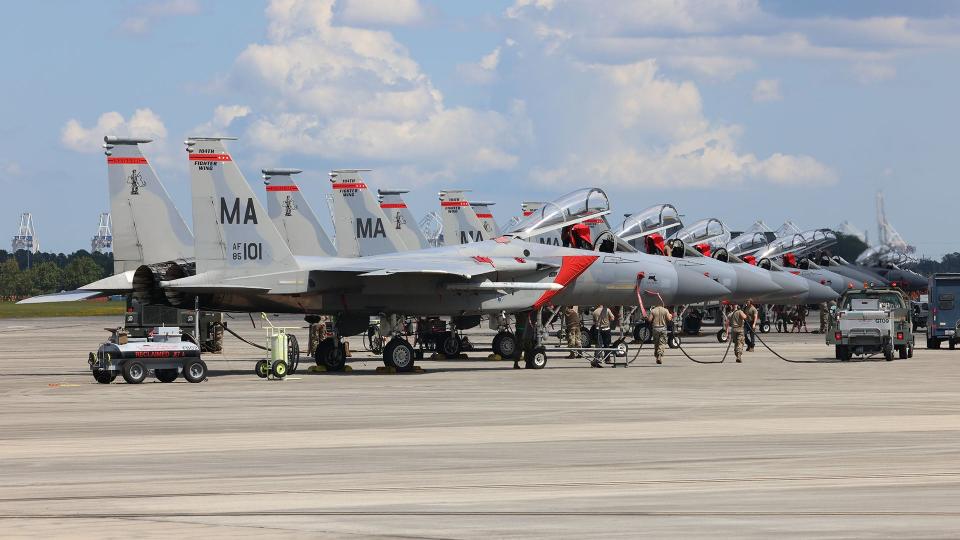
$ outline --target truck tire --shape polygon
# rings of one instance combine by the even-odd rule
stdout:
[[[949,341],[949,348],[950,350],[954,350],[956,346],[956,341],[952,339],[950,340]]]
[[[155,369],[154,372],[155,376],[160,382],[165,383],[171,383],[176,380],[179,375],[179,368],[166,368],[164,369]]]
[[[185,363],[183,370],[183,376],[189,383],[199,383],[205,380],[207,375],[207,366],[201,359],[195,359]]]
[[[836,345],[836,352],[837,358],[843,361],[849,361],[852,357],[851,351],[848,346],[842,345]]]
[[[898,355],[899,359],[907,359],[908,357],[908,345],[904,344],[906,345],[898,346],[897,345]]]
[[[116,372],[99,369],[95,369],[92,373],[94,378],[98,383],[103,384],[109,384],[114,381],[117,376]]]
[[[928,338],[927,341],[927,348],[930,349],[939,349],[940,347],[940,342],[938,339],[932,338]]]
[[[134,360],[124,363],[122,370],[122,374],[125,381],[129,384],[139,384],[143,382],[147,373],[145,366],[139,361]]]
[[[908,354],[908,358],[912,358],[914,354],[914,348],[915,348],[913,344],[911,344],[909,345]]]
[[[892,345],[888,344],[883,347],[883,355],[885,360],[888,361],[892,361],[893,359],[893,349]]]

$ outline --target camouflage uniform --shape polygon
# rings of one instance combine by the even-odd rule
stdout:
[[[745,322],[744,339],[747,346],[747,351],[753,351],[755,344],[756,337],[755,334],[754,321],[759,321],[759,314],[758,310],[754,305],[750,304],[743,311],[747,317]]]
[[[827,331],[828,324],[829,304],[825,302],[819,305],[820,310],[819,312],[820,316],[820,320],[819,333],[826,333]]]
[[[746,314],[741,309],[737,308],[729,317],[730,333],[730,338],[733,342],[735,356],[737,364],[741,362],[745,344],[744,329]]]
[[[652,340],[654,344],[654,352],[657,365],[661,364],[667,342],[667,324],[670,318],[670,312],[662,306],[656,306],[650,310],[649,318],[652,329]]]
[[[576,348],[581,347],[581,323],[579,311],[577,306],[566,306],[564,309],[564,326],[566,337],[566,343],[568,348]],[[569,357],[574,357],[575,353],[571,351]]]

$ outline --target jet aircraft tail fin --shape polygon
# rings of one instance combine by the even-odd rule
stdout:
[[[150,143],[150,139],[107,136],[103,138],[107,162],[113,236],[114,272],[118,274],[128,270],[133,270],[142,265],[190,258],[193,254],[193,236],[184,219],[175,206],[166,189],[141,151],[140,145]]]
[[[332,170],[330,176],[333,192],[334,217],[338,255],[345,257],[368,256],[405,251],[409,249],[396,228],[391,226],[379,203],[369,190],[359,173],[366,171],[361,169]]]
[[[190,164],[195,234],[195,253],[198,274],[212,270],[234,268],[266,273],[298,269],[297,264],[289,248],[224,145],[225,138],[192,137],[186,141]]]
[[[297,169],[263,169],[262,174],[266,185],[267,201],[269,216],[294,255],[317,256],[334,256],[336,251],[315,213],[302,194],[292,176],[301,172]]]
[[[378,189],[378,197],[380,201],[380,208],[387,217],[389,222],[386,226],[390,226],[398,231],[407,249],[420,249],[430,247],[416,220],[401,196],[410,190],[394,189]]]
[[[463,244],[485,240],[493,237],[484,228],[482,223],[468,201],[465,196],[466,190],[444,190],[439,193],[444,237],[446,245]]]
[[[501,231],[498,225],[495,221],[490,207],[494,205],[494,202],[480,201],[471,201],[470,206],[475,213],[488,237],[493,238],[501,235]]]

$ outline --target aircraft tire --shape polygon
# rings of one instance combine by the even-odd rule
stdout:
[[[393,340],[384,348],[384,359],[388,366],[393,367],[399,372],[409,372],[414,370],[415,356],[413,348],[404,340]]]
[[[525,366],[529,369],[543,369],[546,365],[548,359],[546,349],[542,347],[535,348],[526,355]]]
[[[722,329],[717,332],[716,337],[718,342],[721,343],[725,343],[729,340],[729,336],[726,330]]]
[[[461,346],[460,337],[454,332],[445,332],[440,343],[440,352],[448,358],[453,358],[460,354]]]
[[[669,348],[674,349],[679,348],[682,343],[681,339],[679,335],[674,334],[668,336],[668,344]]]
[[[512,332],[506,331],[502,331],[495,336],[492,343],[493,352],[504,359],[512,359],[516,356],[518,348],[516,337]]]

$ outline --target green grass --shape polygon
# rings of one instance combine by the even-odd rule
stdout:
[[[47,303],[18,305],[13,302],[0,302],[0,319],[9,318],[60,317],[100,316],[121,315],[125,312],[125,303],[116,301],[111,302],[93,301],[77,301],[73,302]]]

